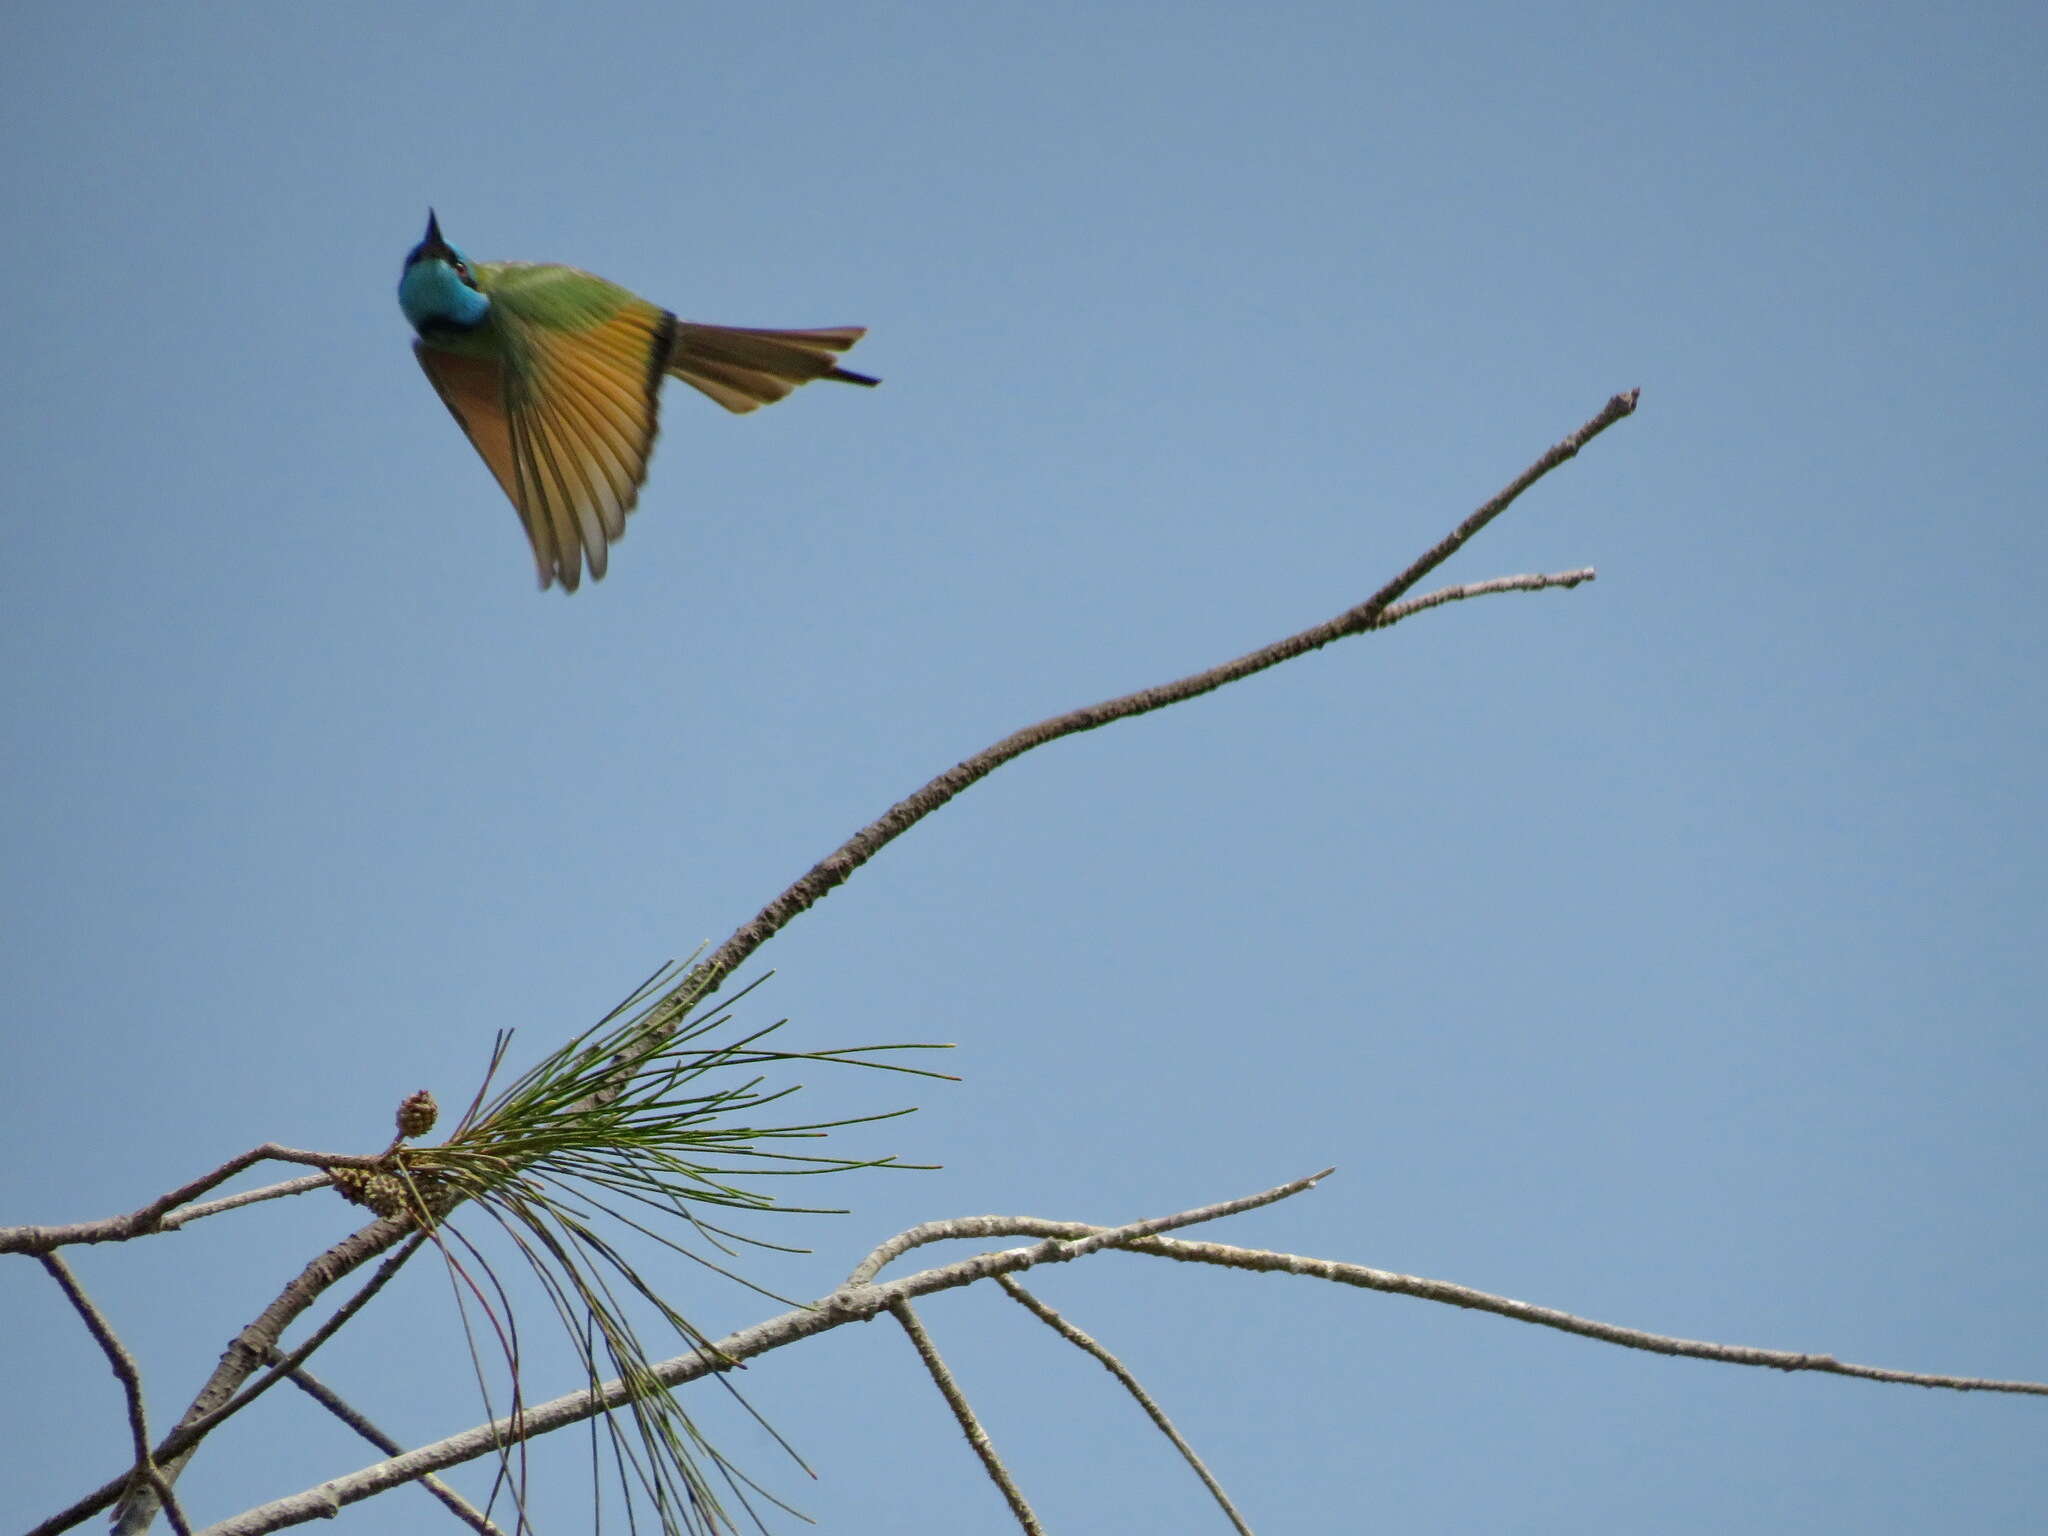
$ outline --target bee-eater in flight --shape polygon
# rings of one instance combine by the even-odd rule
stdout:
[[[837,367],[837,356],[865,335],[864,326],[772,331],[687,322],[603,278],[565,265],[472,262],[444,240],[431,209],[425,238],[408,253],[399,286],[400,307],[419,335],[413,348],[427,376],[513,503],[533,548],[541,585],[576,590],[586,561],[593,581],[605,576],[609,544],[619,539],[644,481],[658,426],[658,394],[665,375],[677,376],[735,414],[782,399],[800,385],[822,377],[872,387],[878,379]]]

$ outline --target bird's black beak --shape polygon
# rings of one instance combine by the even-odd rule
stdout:
[[[434,210],[430,208],[427,228],[422,244],[424,249],[438,254],[448,249],[440,230]]]

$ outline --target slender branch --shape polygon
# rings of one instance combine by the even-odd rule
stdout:
[[[1690,1340],[1581,1317],[1448,1282],[1311,1257],[1179,1239],[1154,1238],[1116,1244],[1124,1252],[1253,1271],[1294,1274],[1486,1312],[1628,1348],[1728,1364],[1839,1375],[1864,1380],[1948,1390],[2048,1396],[2048,1382],[1909,1372],[1842,1362],[1828,1355]],[[890,1260],[916,1247],[945,1240],[1022,1236],[1077,1238],[1102,1229],[1039,1218],[981,1216],[921,1224],[880,1245],[854,1273],[870,1276]]]
[[[135,1458],[129,1475],[121,1481],[140,1479],[151,1484],[157,1491],[168,1519],[181,1536],[190,1536],[189,1524],[162,1476],[151,1449],[143,1387],[135,1361],[63,1259],[55,1253],[38,1254],[39,1261],[58,1283],[108,1360],[124,1391]]]
[[[159,1224],[158,1230],[170,1232],[205,1218],[248,1205],[334,1187],[332,1181],[322,1173],[292,1179],[181,1208],[165,1216]]]
[[[1614,395],[1594,417],[1554,446],[1372,597],[1330,620],[1206,671],[1076,710],[1019,730],[938,776],[858,832],[779,895],[689,974],[675,992],[680,1001],[695,1001],[712,992],[760,946],[849,877],[897,836],[1005,763],[1053,740],[1191,699],[1351,635],[1373,631],[1442,603],[1497,591],[1567,588],[1593,577],[1590,571],[1558,577],[1513,577],[1451,590],[1396,607],[1407,592],[1450,558],[1536,482],[1572,458],[1595,437],[1636,410],[1637,390]]]
[[[953,1221],[930,1221],[888,1240],[858,1263],[838,1293],[843,1295],[869,1283],[896,1254],[949,1237],[1013,1237],[1035,1224],[1049,1240],[1039,1249],[1024,1249],[1059,1264],[1108,1247],[1115,1247],[1179,1227],[1191,1227],[1265,1206],[1314,1188],[1338,1170],[1328,1166],[1319,1174],[1232,1199],[1120,1227],[1090,1227],[1076,1221],[1041,1221],[1036,1217],[962,1217]],[[1005,1260],[1011,1253],[982,1253],[983,1260]],[[1065,1247],[1055,1247],[1056,1239],[1074,1239]],[[992,1267],[986,1274],[1005,1274]]]
[[[1042,1536],[1043,1528],[1004,1463],[935,1345],[908,1301],[900,1298],[889,1309],[906,1332],[973,1450],[1005,1499],[1022,1529],[1033,1536]]]
[[[192,1529],[172,1488],[160,1468],[152,1465],[147,1472],[147,1481],[176,1536],[193,1536]]]
[[[1126,1389],[1196,1473],[1240,1536],[1254,1535],[1229,1496],[1185,1438],[1133,1374],[1102,1344],[1064,1318],[1059,1312],[1035,1296],[1010,1275],[998,1275],[995,1281],[1005,1292],[1066,1339],[1095,1358]]]
[[[285,1373],[294,1384],[363,1438],[388,1455],[403,1454],[401,1445],[355,1409],[324,1383],[310,1373],[296,1368],[287,1368]],[[423,1486],[459,1519],[482,1536],[504,1536],[503,1532],[484,1514],[438,1477],[429,1474],[421,1479]],[[268,1357],[272,1365],[283,1365],[285,1357],[273,1347]]]
[[[1442,588],[1420,597],[1397,603],[1386,609],[1374,627],[1385,628],[1415,614],[1455,601],[1506,592],[1529,592],[1547,590],[1567,590],[1597,578],[1597,570],[1589,567],[1571,571],[1545,574],[1529,574],[1497,578]]]
[[[90,1299],[64,1260],[55,1254],[42,1254],[38,1259],[64,1292],[107,1359],[125,1394],[137,1471],[152,1464],[143,1390],[138,1367],[104,1316]]]
[[[126,1215],[68,1224],[48,1226],[29,1225],[0,1228],[0,1252],[43,1253],[68,1245],[119,1241],[175,1229],[195,1219],[241,1205],[321,1187],[330,1182],[323,1178],[306,1178],[232,1196],[183,1211],[175,1209],[261,1161],[279,1161],[321,1168],[381,1166],[384,1155],[339,1154],[309,1151],[267,1143],[240,1154],[207,1173]]]
[[[2048,1382],[1911,1372],[1843,1362],[1830,1355],[1692,1340],[1590,1319],[1447,1282],[1310,1257],[1181,1240],[1155,1240],[1127,1245],[1127,1251],[1183,1261],[1213,1264],[1253,1271],[1295,1274],[1475,1310],[1624,1347],[1665,1355],[1790,1372],[1809,1371],[1883,1383],[1956,1391],[2048,1396]]]

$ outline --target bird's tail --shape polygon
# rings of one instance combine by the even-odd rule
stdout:
[[[822,377],[870,387],[880,380],[837,367],[837,356],[864,336],[866,328],[855,326],[802,330],[776,330],[714,326],[678,320],[665,371],[685,381],[733,413],[744,413],[784,398],[800,385]]]

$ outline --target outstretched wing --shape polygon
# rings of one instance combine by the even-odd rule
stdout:
[[[493,295],[500,356],[482,356],[416,343],[415,351],[428,377],[512,501],[533,547],[541,585],[576,590],[586,561],[593,580],[605,575],[609,544],[621,537],[644,480],[658,427],[657,394],[675,323],[665,312],[612,288],[625,302],[584,305],[536,318],[521,314],[502,292]]]

